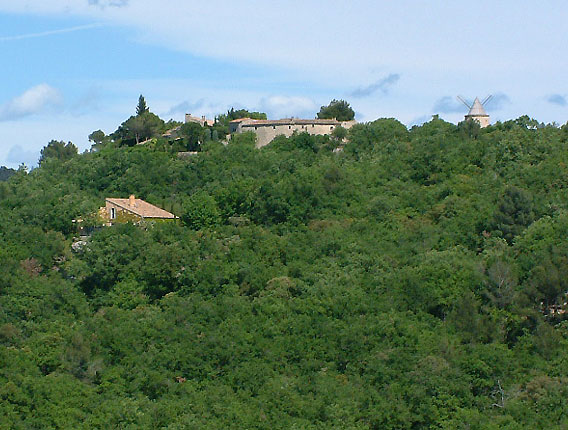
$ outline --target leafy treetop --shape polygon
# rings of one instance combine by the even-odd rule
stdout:
[[[0,166],[0,181],[4,181],[8,179],[14,174],[16,173],[16,170],[9,168],[8,168],[4,166]]]
[[[254,111],[249,111],[245,109],[240,109],[236,110],[232,107],[227,113],[226,117],[230,121],[241,118],[247,117],[253,119],[258,119],[263,120],[267,119],[266,113]]]
[[[73,143],[69,142],[66,144],[62,141],[51,140],[48,145],[43,148],[40,153],[40,157],[39,162],[40,165],[45,162],[48,158],[52,158],[60,160],[65,161],[70,159],[78,154],[78,149]]]
[[[183,160],[161,142],[130,148],[121,143],[75,156],[66,162],[47,162],[27,175],[23,168],[0,186],[0,412],[5,428],[129,428],[251,428],[277,430],[292,428],[431,429],[564,428],[568,411],[568,307],[565,303],[568,286],[568,174],[567,127],[533,127],[525,118],[480,129],[469,124],[455,125],[438,118],[410,130],[394,119],[385,118],[351,127],[343,151],[333,152],[339,131],[330,137],[299,133],[256,150],[254,133],[240,133],[223,145],[213,139],[216,127],[185,126],[171,148],[201,141],[201,153]],[[181,217],[175,222],[126,223],[94,230],[87,241],[75,241],[77,219],[98,226],[94,215],[104,197],[134,194]],[[138,118],[152,118],[148,111]]]
[[[348,102],[344,100],[339,100],[333,99],[328,106],[322,106],[317,116],[318,119],[336,119],[339,121],[349,121],[353,120],[355,116],[355,112],[350,106]]]

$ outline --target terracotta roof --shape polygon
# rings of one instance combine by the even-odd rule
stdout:
[[[288,119],[272,120],[252,120],[242,125],[242,127],[264,126],[279,125],[338,125],[343,122],[332,119],[306,119],[286,118]]]
[[[177,217],[175,215],[149,203],[141,199],[117,198],[106,198],[107,201],[123,209],[143,218],[150,218],[173,219]],[[133,205],[131,205],[131,200],[135,201]]]
[[[242,122],[247,120],[251,120],[251,118],[247,117],[242,117],[244,118],[240,118],[233,120],[231,120],[230,123],[235,123]]]

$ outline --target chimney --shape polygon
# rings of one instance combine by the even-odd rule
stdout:
[[[191,121],[191,115],[190,113],[186,113],[185,116],[185,123],[187,123]]]
[[[135,197],[134,195],[130,195],[129,198],[129,206],[134,207],[135,207]]]

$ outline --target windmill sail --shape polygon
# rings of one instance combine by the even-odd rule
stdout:
[[[469,109],[471,109],[471,104],[467,102],[464,98],[458,95],[457,98],[460,102],[461,102]]]

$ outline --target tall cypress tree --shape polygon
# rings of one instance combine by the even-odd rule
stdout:
[[[144,98],[143,95],[140,95],[139,97],[138,104],[136,110],[136,114],[139,116],[149,111]]]

